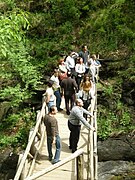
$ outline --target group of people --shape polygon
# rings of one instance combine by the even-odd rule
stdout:
[[[81,126],[82,122],[88,129],[95,131],[95,128],[90,125],[87,121],[87,116],[93,116],[88,110],[89,105],[90,107],[91,98],[94,99],[95,97],[94,83],[98,82],[97,81],[97,77],[98,69],[101,65],[94,53],[90,58],[90,53],[88,50],[86,45],[84,45],[79,53],[71,52],[69,54],[65,59],[60,59],[59,62],[58,68],[54,69],[54,71],[48,83],[45,95],[45,100],[48,107],[48,113],[44,119],[44,123],[46,127],[47,135],[47,144],[49,159],[54,164],[59,162],[61,147],[60,139],[57,120],[55,117],[57,111],[62,112],[61,104],[62,96],[64,96],[66,113],[68,116],[68,127],[70,131],[69,144],[69,150],[70,148],[73,154],[77,150],[77,146],[79,139]],[[55,155],[53,161],[52,146],[53,142],[55,142],[56,150]]]
[[[58,111],[62,111],[61,107],[61,101],[63,95],[65,99],[66,114],[69,115],[72,108],[75,102],[75,100],[76,96],[82,99],[84,103],[84,108],[88,108],[90,104],[90,98],[94,99],[94,91],[95,93],[94,85],[97,81],[97,77],[99,68],[101,65],[95,54],[92,54],[90,57],[90,52],[88,51],[87,46],[84,45],[79,53],[74,52],[70,52],[69,55],[64,58],[59,60],[59,62],[58,67],[55,68],[48,84],[45,95],[46,95],[46,101],[48,108],[48,112],[50,107],[50,106],[55,104],[56,101],[56,106]]]

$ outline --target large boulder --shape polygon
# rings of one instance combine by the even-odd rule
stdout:
[[[124,180],[122,179],[127,180],[131,180],[135,179],[135,164],[133,162],[123,161],[107,161],[105,162],[99,162],[98,165],[98,179],[101,180]]]
[[[120,136],[122,137],[112,138],[108,138],[107,140],[103,141],[98,141],[98,157],[99,161],[105,161],[118,160],[131,161],[135,161],[135,137],[134,133],[132,134],[126,135]]]

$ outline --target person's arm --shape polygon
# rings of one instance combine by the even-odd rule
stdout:
[[[61,96],[64,96],[64,88],[61,88]]]
[[[70,70],[68,57],[67,56],[65,63],[67,71],[68,70]]]
[[[83,68],[82,73],[85,73],[85,69],[86,71],[85,66],[83,63]]]
[[[92,81],[91,80],[91,85],[92,85],[90,90],[90,94],[92,98],[95,98],[95,87]]]
[[[83,52],[81,51],[78,53],[79,57],[82,57],[83,55],[82,56]]]
[[[50,95],[47,91],[46,96],[46,103],[49,103],[50,99]]]
[[[82,107],[83,113],[84,113],[92,117],[94,116],[90,113],[90,112],[83,108]]]
[[[83,81],[81,81],[80,86],[80,90],[84,89],[83,88]]]
[[[52,142],[54,145],[55,141],[55,134],[56,124],[53,120],[51,123],[51,132],[53,140]]]
[[[73,85],[74,87],[76,92],[78,92],[78,86],[75,80],[73,80]]]
[[[67,73],[67,70],[66,65],[59,65],[59,70],[63,73]]]
[[[61,96],[64,96],[64,91],[63,80],[61,83]]]
[[[79,72],[79,66],[78,62],[75,66],[75,70],[78,74]]]
[[[91,131],[95,131],[95,128],[89,124],[87,120],[82,116],[84,115],[80,112],[79,108],[76,108],[76,112],[75,112],[77,119],[79,119],[87,128],[93,130]],[[88,114],[91,115],[91,113]]]
[[[88,50],[88,60],[90,57],[90,52]]]

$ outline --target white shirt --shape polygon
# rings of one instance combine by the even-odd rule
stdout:
[[[92,58],[89,59],[90,65],[90,71],[91,69],[92,76],[96,76],[96,75],[98,71],[99,67],[101,67],[101,65],[96,62],[97,61],[92,59]]]
[[[65,64],[60,64],[59,67],[59,71],[65,73],[67,72],[66,64],[64,63]]]
[[[49,102],[52,101],[56,100],[55,99],[54,92],[52,88],[53,87],[48,87],[46,90],[46,94],[47,100],[49,96]],[[48,102],[47,101],[47,103],[48,103]]]
[[[59,78],[58,77],[53,75],[50,79],[54,82],[53,85],[53,89],[55,90],[59,88],[60,87],[59,82]]]
[[[80,74],[81,74],[85,73],[85,67],[84,63],[82,64],[77,63],[75,67],[75,71]]]
[[[70,70],[70,69],[75,67],[75,60],[70,56],[69,55],[66,59],[66,62],[65,62],[68,70]]]

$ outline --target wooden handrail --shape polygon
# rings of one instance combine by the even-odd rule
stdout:
[[[42,133],[41,140],[39,144],[38,148],[34,156],[30,169],[28,173],[28,176],[30,176],[33,170],[35,162],[36,162],[36,159],[40,149],[41,149],[44,139],[45,135],[45,126],[44,129]]]
[[[40,113],[36,124],[33,132],[31,136],[30,141],[29,141],[25,151],[22,159],[18,167],[16,174],[14,178],[14,180],[19,180],[19,178],[21,175],[24,165],[29,153],[34,140],[38,131],[39,126],[42,120],[43,115],[44,117],[45,105],[46,107],[45,101],[42,106],[41,112]]]
[[[84,152],[83,149],[78,149],[80,150],[75,151],[73,154],[61,161],[53,165],[52,165],[49,167],[43,170],[36,173],[31,176],[24,179],[25,180],[33,180],[48,173],[61,166],[76,158],[81,155],[83,155]]]

